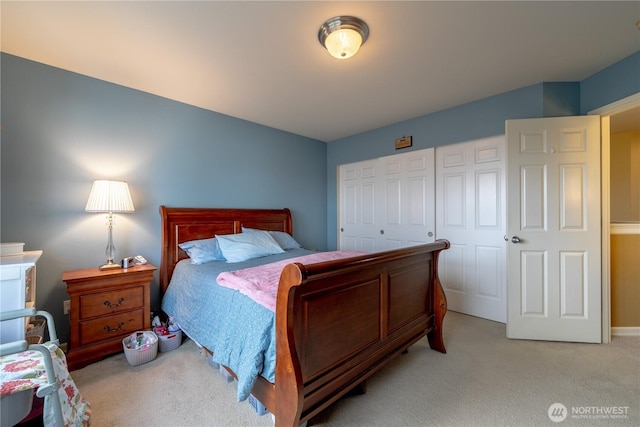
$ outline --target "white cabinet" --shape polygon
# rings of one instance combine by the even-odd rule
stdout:
[[[35,307],[36,291],[36,264],[43,251],[27,251],[20,255],[4,256],[0,258],[0,311],[5,311],[31,307]],[[10,321],[0,322],[0,343],[4,343],[24,339],[25,335],[25,319],[15,319]]]

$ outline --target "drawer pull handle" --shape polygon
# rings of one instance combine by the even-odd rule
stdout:
[[[118,327],[114,329],[109,327],[110,326],[106,325],[102,328],[107,332],[111,332],[109,333],[120,331],[125,324],[124,322],[119,322],[118,325]]]
[[[124,298],[122,297],[118,299],[118,303],[116,304],[112,304],[110,301],[106,300],[105,300],[103,304],[111,308],[116,308],[120,306],[124,300]]]

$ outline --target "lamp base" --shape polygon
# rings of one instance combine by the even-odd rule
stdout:
[[[113,269],[117,269],[122,268],[120,264],[112,263],[108,263],[99,267],[99,269],[100,271]]]

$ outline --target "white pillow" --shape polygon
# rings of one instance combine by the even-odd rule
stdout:
[[[279,231],[273,231],[269,230],[268,232],[274,239],[278,243],[281,248],[286,250],[293,249],[297,249],[302,247],[291,235],[285,232]],[[243,233],[259,231],[264,231],[262,230],[242,227],[242,231]]]
[[[185,251],[190,258],[192,264],[202,264],[213,261],[224,261],[225,259],[220,249],[217,239],[213,238],[206,239],[194,240],[179,244],[178,246]]]
[[[257,230],[253,232],[223,235],[216,235],[220,249],[224,257],[229,263],[233,263],[274,254],[284,253],[284,251],[269,233],[265,231]]]

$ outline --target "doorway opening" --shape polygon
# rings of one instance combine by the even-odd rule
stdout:
[[[612,221],[611,210],[611,145],[612,135],[627,132],[640,132],[640,92],[633,95],[602,107],[588,113],[601,116],[602,128],[602,250],[602,335],[604,344],[610,342],[612,333],[612,310],[611,269],[612,261],[611,256],[612,252],[611,243],[611,225]],[[640,327],[632,328],[636,334],[640,334]]]

